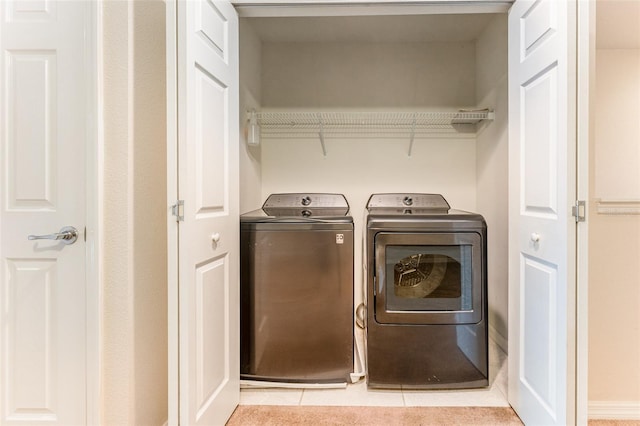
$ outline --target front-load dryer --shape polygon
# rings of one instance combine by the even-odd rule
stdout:
[[[437,194],[373,194],[368,201],[365,224],[366,328],[367,383],[372,388],[446,389],[483,387],[488,385],[487,271],[487,238],[486,223],[481,215],[452,209],[444,198]]]

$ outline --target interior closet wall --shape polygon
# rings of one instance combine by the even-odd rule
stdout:
[[[477,211],[485,217],[488,227],[488,260],[489,280],[488,284],[489,322],[492,337],[507,352],[508,322],[508,226],[508,205],[507,201],[508,187],[508,82],[507,51],[507,15],[496,15],[476,42],[476,105],[493,107],[495,111],[495,120],[482,126],[477,135],[476,147],[477,153],[476,165],[477,173]]]
[[[356,43],[264,43],[263,48],[263,107],[299,110],[342,109],[360,110],[427,107],[432,109],[466,107],[475,105],[475,53],[473,43],[402,43],[378,44]],[[454,207],[473,210],[475,206],[475,144],[473,139],[457,138],[416,140],[412,157],[408,156],[409,139],[378,139],[355,134],[351,139],[326,139],[327,157],[323,156],[319,139],[287,139],[266,141],[263,145],[263,196],[280,191],[345,192],[357,221],[361,218],[368,196],[374,192],[441,192]]]
[[[640,3],[620,1],[597,1],[596,95],[595,100],[595,136],[591,142],[589,234],[589,390],[590,416],[604,415],[610,418],[623,417],[639,418],[640,394],[640,176],[638,168],[640,161],[640,123],[638,113],[640,100]]]
[[[239,180],[240,193],[239,202],[240,214],[260,208],[262,201],[262,178],[261,151],[260,147],[248,146],[247,141],[247,111],[260,110],[262,88],[261,69],[262,65],[261,42],[251,26],[246,24],[246,19],[240,19],[239,45],[240,53],[240,82],[239,103],[240,107],[239,122],[240,129],[239,166],[240,171]]]

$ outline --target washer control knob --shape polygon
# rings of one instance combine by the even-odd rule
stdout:
[[[312,200],[309,196],[306,196],[302,198],[301,202],[303,206],[309,206],[311,204]]]
[[[413,205],[413,199],[409,196],[405,196],[403,200],[403,204],[407,206],[409,206]]]
[[[312,212],[308,210],[304,209],[306,210],[302,210],[301,215],[306,218],[310,217],[312,214]]]

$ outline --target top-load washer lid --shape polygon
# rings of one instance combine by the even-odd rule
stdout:
[[[271,194],[266,200],[262,207],[262,209],[267,216],[274,217],[289,217],[312,218],[337,217],[346,217],[349,213],[349,205],[344,195],[340,194],[318,193],[285,193],[281,194]]]
[[[405,193],[385,193],[381,194],[374,194],[370,197],[366,208],[370,213],[395,214],[445,214],[449,212],[450,206],[443,196],[439,194]]]

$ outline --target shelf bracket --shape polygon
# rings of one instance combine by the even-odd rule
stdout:
[[[249,126],[247,134],[247,144],[251,146],[258,146],[260,143],[260,127],[258,123],[257,116],[255,109],[249,112]]]
[[[319,137],[323,153],[323,154],[326,158],[327,153],[325,144],[324,133],[324,123],[322,118],[321,115],[318,115],[319,125]]]
[[[408,152],[408,156],[411,157],[414,141],[415,137],[416,119],[414,117],[410,131],[410,140]]]

